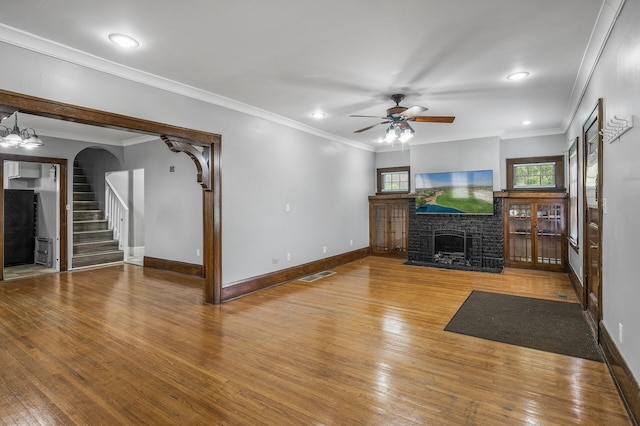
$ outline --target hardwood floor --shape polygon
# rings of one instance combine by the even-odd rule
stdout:
[[[567,275],[510,269],[500,274],[462,272],[403,265],[399,260],[371,257],[336,268],[335,274],[312,283],[292,282],[215,306],[203,304],[202,279],[127,264],[0,282],[0,422],[6,424],[111,424],[342,425],[439,425],[550,424],[627,425],[631,423],[605,364],[508,345],[442,331],[472,289],[560,300],[555,293],[563,292],[576,301]]]

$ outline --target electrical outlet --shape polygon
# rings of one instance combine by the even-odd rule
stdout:
[[[619,343],[622,344],[623,342],[623,324],[621,323],[619,323]]]
[[[350,246],[353,246],[353,240],[350,240]]]
[[[200,249],[196,249],[196,256],[199,257],[200,257]]]
[[[285,210],[286,212],[290,212],[290,205],[288,202],[285,206]]]
[[[325,246],[324,245],[322,250],[325,255],[327,252],[327,247]]]
[[[287,262],[290,262],[291,260],[291,253],[287,253],[286,260],[287,258]]]
[[[277,258],[273,258],[272,260],[272,264],[278,264],[278,260]]]

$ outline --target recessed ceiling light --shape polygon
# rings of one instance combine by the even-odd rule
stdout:
[[[312,117],[316,119],[320,119],[325,117],[326,115],[325,113],[321,112],[315,112],[311,114],[311,118]]]
[[[511,74],[506,77],[508,80],[515,81],[521,80],[527,78],[529,75],[529,73],[524,71],[519,71],[521,72],[516,72]]]
[[[109,40],[118,45],[125,48],[135,48],[139,46],[139,42],[133,38],[127,35],[118,33],[113,33],[108,36]]]
[[[522,122],[522,125],[530,125],[532,122],[530,120],[526,120]]]

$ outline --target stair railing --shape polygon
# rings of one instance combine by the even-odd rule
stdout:
[[[108,224],[108,229],[113,230],[114,239],[118,240],[118,245],[119,249],[124,251],[124,260],[128,259],[129,215],[129,209],[124,201],[108,180],[105,180],[105,218]]]

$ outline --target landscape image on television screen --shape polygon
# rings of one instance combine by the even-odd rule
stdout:
[[[449,172],[439,173],[424,173],[416,174],[416,213],[459,214],[493,214],[493,170],[483,170],[481,171]]]

